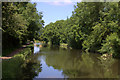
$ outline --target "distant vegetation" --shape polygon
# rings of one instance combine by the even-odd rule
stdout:
[[[105,2],[89,2],[81,2],[76,4],[73,13],[72,11],[72,16],[66,20],[61,20],[54,22],[56,23],[51,23],[45,26],[43,33],[41,37],[42,38],[47,41],[48,41],[53,45],[60,45],[60,43],[67,43],[69,47],[75,48],[77,49],[81,49],[89,51],[94,52],[104,53],[113,54],[114,57],[118,57],[120,58],[120,21],[120,1],[119,3],[115,2],[117,3],[111,2],[113,3]]]

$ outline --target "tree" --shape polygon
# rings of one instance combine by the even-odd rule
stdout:
[[[24,44],[28,41],[26,40],[33,40],[33,38],[35,38],[39,39],[39,38],[41,34],[39,33],[42,33],[44,22],[44,20],[42,20],[42,16],[43,18],[41,11],[39,14],[37,11],[36,7],[36,3],[33,4],[28,2],[3,2],[2,7],[2,23],[3,21],[2,25],[3,39],[2,38],[3,42],[2,40],[3,46],[3,52],[5,48],[6,49],[9,49],[9,47],[13,48],[22,44]]]

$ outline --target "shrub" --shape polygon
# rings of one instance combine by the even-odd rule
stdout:
[[[119,38],[117,33],[111,33],[111,34],[107,36],[106,40],[104,40],[104,44],[103,42],[102,47],[99,51],[99,52],[104,53],[114,54],[113,55],[113,57],[117,57],[120,58],[120,49],[119,51],[120,45],[120,38]]]

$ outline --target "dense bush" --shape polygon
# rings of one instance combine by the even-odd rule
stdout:
[[[109,37],[108,35],[105,41],[104,39],[104,43],[101,45],[103,45],[101,49],[99,50],[102,54],[103,53],[113,54],[114,57],[118,57],[119,59],[120,55],[120,49],[119,51],[120,45],[120,39],[117,34],[118,33],[111,33]]]

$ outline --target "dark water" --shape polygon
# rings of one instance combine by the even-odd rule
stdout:
[[[100,54],[90,53],[86,53],[79,50],[74,50],[76,49],[71,50],[61,49],[63,48],[51,47],[53,48],[47,47],[42,47],[41,49],[37,49],[40,47],[34,47],[34,54],[39,62],[40,62],[41,66],[41,70],[36,72],[38,72],[38,75],[35,76],[34,79],[39,78],[119,78],[119,61],[111,58],[103,59],[99,56],[101,56]]]

